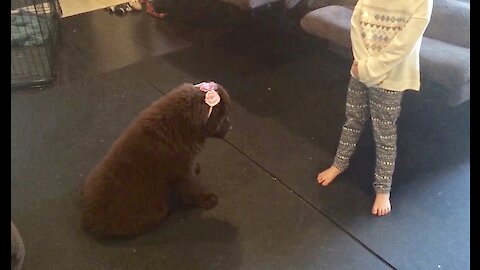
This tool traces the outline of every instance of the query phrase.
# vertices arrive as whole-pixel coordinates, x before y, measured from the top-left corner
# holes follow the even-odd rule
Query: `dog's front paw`
[[[215,194],[211,193],[205,193],[207,194],[202,194],[198,196],[197,202],[198,206],[205,209],[210,209],[214,208],[217,204],[218,202],[218,198]]]

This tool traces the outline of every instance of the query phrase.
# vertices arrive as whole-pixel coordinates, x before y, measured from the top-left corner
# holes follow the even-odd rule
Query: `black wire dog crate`
[[[47,85],[53,82],[55,77],[54,61],[56,40],[58,35],[59,22],[62,12],[58,0],[11,0],[11,89],[18,88],[35,87]]]

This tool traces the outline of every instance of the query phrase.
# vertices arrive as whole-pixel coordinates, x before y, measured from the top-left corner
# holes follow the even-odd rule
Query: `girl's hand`
[[[351,67],[351,72],[353,76],[353,77],[358,79],[358,65],[357,61],[354,61]]]

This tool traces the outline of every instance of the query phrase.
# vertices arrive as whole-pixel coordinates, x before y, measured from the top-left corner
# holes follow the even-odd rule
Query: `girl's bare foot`
[[[391,210],[391,206],[389,196],[390,198],[390,193],[377,193],[376,196],[372,209],[372,213],[373,215],[382,216],[388,214]]]
[[[333,166],[331,166],[331,167],[324,171],[318,174],[317,179],[318,183],[324,186],[326,186],[336,178],[341,172],[339,169]]]

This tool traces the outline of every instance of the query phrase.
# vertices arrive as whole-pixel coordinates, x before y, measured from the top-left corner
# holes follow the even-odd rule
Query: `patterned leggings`
[[[396,156],[396,143],[397,137],[396,126],[396,122],[400,112],[403,92],[399,91],[391,91],[380,88],[372,87],[368,87],[356,79],[352,77],[349,84],[347,96],[346,111],[346,115],[347,119],[342,129],[340,140],[334,160],[333,165],[341,171],[345,170],[348,166],[350,158],[354,151],[365,122],[369,114],[372,121],[373,130],[376,147],[376,158],[375,179],[373,186],[377,193],[386,193],[390,192]]]

